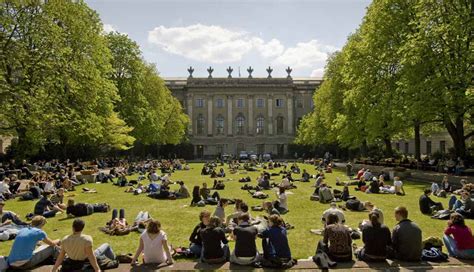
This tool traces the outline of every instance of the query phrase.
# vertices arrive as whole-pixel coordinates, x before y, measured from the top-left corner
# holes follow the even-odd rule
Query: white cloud
[[[325,64],[328,54],[336,50],[337,48],[328,45],[324,45],[320,43],[316,40],[311,40],[308,42],[303,42],[297,43],[295,47],[288,48],[280,55],[274,60],[274,65],[288,65],[295,68],[308,68],[321,67]]]
[[[159,26],[148,32],[148,39],[149,43],[156,45],[165,51],[198,61],[216,63],[235,62],[241,60],[243,56],[253,50],[257,51],[265,58],[278,56],[285,49],[279,40],[273,39],[267,42],[260,38],[251,35],[246,32],[228,29],[219,26],[196,24],[184,27],[171,27]]]
[[[310,77],[322,77],[324,74],[324,68],[319,68],[312,70]]]
[[[114,32],[117,30],[110,24],[104,24],[103,26],[103,30],[105,33]]]
[[[182,27],[168,27],[161,25],[148,32],[148,42],[169,53],[175,54],[193,60],[205,63],[217,63],[240,62],[247,53],[255,53],[262,58],[259,62],[266,62],[279,69],[287,66],[308,72],[312,71],[310,76],[322,76],[325,63],[329,53],[338,49],[335,47],[323,44],[316,40],[310,40],[306,42],[299,42],[295,46],[286,48],[279,40],[274,38],[268,41],[244,31],[225,28],[220,26],[212,25],[196,24]]]

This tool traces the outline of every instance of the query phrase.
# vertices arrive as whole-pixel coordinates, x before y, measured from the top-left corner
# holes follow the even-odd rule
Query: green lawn
[[[82,185],[76,192],[69,193],[65,196],[75,195],[76,201],[91,203],[106,202],[110,204],[112,208],[125,208],[127,221],[132,222],[138,212],[142,210],[148,210],[153,217],[161,221],[163,230],[168,234],[168,238],[173,246],[188,246],[188,239],[193,227],[198,223],[198,215],[201,210],[207,209],[213,213],[215,206],[199,207],[189,207],[190,199],[180,200],[157,200],[151,199],[144,195],[135,196],[129,193],[125,193],[124,189],[108,184],[86,184],[87,188],[97,188],[98,194],[81,194]],[[313,255],[317,242],[321,237],[308,232],[313,228],[321,228],[321,214],[330,205],[308,200],[314,189],[310,186],[314,183],[314,179],[310,183],[294,183],[299,187],[290,191],[294,193],[288,196],[289,213],[284,216],[285,220],[296,227],[289,231],[289,241],[293,256],[297,258],[306,258]],[[403,205],[408,207],[410,218],[420,225],[423,231],[423,237],[436,236],[440,237],[446,225],[446,221],[432,219],[420,213],[418,207],[418,199],[424,188],[429,184],[421,183],[405,182],[405,190],[407,194],[403,196],[380,194],[368,194],[356,192],[351,187],[351,193],[364,201],[371,201],[384,211],[385,222],[389,228],[393,228],[396,222],[393,215],[393,210],[396,206]],[[85,233],[93,236],[95,245],[107,242],[111,244],[117,253],[130,253],[134,252],[138,243],[139,233],[132,233],[127,236],[109,236],[97,230],[109,220],[110,214],[97,213],[83,218],[86,222]],[[232,181],[227,181],[225,190],[219,192],[222,197],[244,199],[250,206],[260,204],[262,200],[254,199],[245,191],[239,189],[243,184],[238,182],[239,178],[248,174],[226,174]],[[205,182],[212,186],[212,179],[208,176],[201,176],[200,171],[203,164],[193,163],[190,171],[178,171],[172,175],[172,181],[183,180],[191,192],[194,185],[200,185]],[[55,239],[61,238],[70,233],[72,220],[66,218],[65,213],[49,219],[45,229],[49,237]],[[5,210],[11,210],[22,216],[33,210],[34,202],[8,201]],[[357,227],[358,223],[367,217],[367,212],[352,212],[346,211],[346,223],[352,227]],[[334,188],[339,187],[334,184],[337,176],[344,180],[344,172],[336,170],[333,174],[326,174],[326,182]],[[0,255],[8,254],[12,241],[1,243]],[[313,166],[300,164],[301,169],[307,169],[311,175],[316,173]],[[248,172],[252,179],[251,185],[255,185],[255,179],[260,172]],[[274,191],[267,191],[271,200],[275,199]],[[433,197],[437,201],[441,201],[446,207],[448,199],[440,199]],[[226,209],[226,214],[233,212],[233,207],[229,205]],[[255,218],[261,212],[251,212]],[[277,182],[281,181],[279,177],[272,177]],[[173,185],[172,189],[177,189],[179,185]],[[474,225],[470,219],[468,225]],[[299,179],[299,174],[293,176]],[[355,241],[360,244],[361,240]]]

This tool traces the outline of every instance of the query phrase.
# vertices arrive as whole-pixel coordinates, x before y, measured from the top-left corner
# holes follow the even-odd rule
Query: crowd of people
[[[172,248],[167,235],[158,220],[152,218],[148,212],[141,211],[130,225],[125,219],[124,209],[112,209],[108,203],[78,203],[72,198],[64,200],[65,192],[73,191],[84,182],[78,176],[81,171],[91,171],[96,174],[96,182],[111,183],[137,195],[146,193],[150,197],[158,199],[191,198],[190,207],[215,206],[213,214],[207,210],[199,212],[199,222],[192,231],[189,239],[190,245],[183,251],[203,262],[212,264],[230,261],[235,264],[277,268],[289,268],[295,264],[288,241],[288,232],[292,226],[282,217],[289,212],[288,191],[297,188],[296,182],[309,182],[314,179],[314,193],[309,198],[330,206],[322,215],[323,228],[320,233],[323,238],[318,242],[313,259],[319,266],[326,268],[341,262],[351,261],[353,257],[368,262],[396,259],[404,261],[420,261],[423,253],[422,231],[417,224],[409,219],[407,207],[399,206],[394,211],[394,217],[398,223],[391,232],[385,224],[382,210],[369,201],[364,201],[350,194],[350,188],[369,194],[393,194],[401,196],[406,195],[401,178],[395,177],[392,184],[387,184],[390,178],[385,172],[375,174],[369,169],[362,168],[353,175],[352,163],[346,165],[348,179],[344,181],[338,179],[335,185],[342,186],[341,190],[332,187],[324,178],[336,167],[329,159],[313,163],[316,174],[311,174],[297,164],[271,162],[263,164],[229,161],[228,168],[230,173],[246,175],[248,171],[260,170],[254,186],[247,185],[253,180],[248,175],[238,181],[245,183],[242,189],[249,191],[253,197],[263,199],[269,197],[264,190],[275,190],[274,201],[264,200],[261,205],[251,207],[240,198],[222,198],[218,191],[225,190],[226,171],[223,162],[205,163],[200,174],[214,180],[212,188],[204,181],[201,186],[194,186],[191,194],[183,181],[172,181],[173,172],[190,170],[190,165],[183,161],[173,160],[131,162],[116,160],[98,160],[87,163],[64,161],[38,162],[31,166],[25,161],[18,165],[13,161],[0,167],[0,240],[14,240],[9,256],[4,260],[11,269],[30,269],[52,258],[55,262],[52,270],[75,271],[87,268],[97,271],[117,267],[121,260],[135,265],[139,262],[172,264],[176,250]],[[435,216],[441,211],[449,220],[442,239],[450,256],[474,260],[474,240],[471,230],[465,223],[465,218],[473,218],[474,212],[473,202],[474,185],[464,182],[461,189],[455,190],[446,177],[440,184],[433,183],[420,198],[419,205],[421,213]],[[85,225],[83,217],[99,212],[106,213],[112,211],[112,218],[102,230],[109,235],[126,235],[132,231],[140,232],[139,245],[133,256],[117,256],[109,244],[104,244],[93,250],[93,238],[82,233]],[[48,219],[64,213],[67,217],[76,217],[72,224],[72,233],[60,240],[53,240],[42,230]],[[36,201],[33,211],[26,216],[28,221],[24,221],[15,213],[3,208],[15,197],[27,201]],[[346,220],[346,211],[368,211],[368,218],[360,223],[357,229],[348,228]],[[448,209],[430,198],[431,194],[449,199]],[[356,248],[353,240],[362,238],[363,246]],[[263,252],[257,251],[257,239],[261,239]],[[226,215],[226,208],[234,204],[234,211]],[[235,248],[231,251],[228,244],[230,240],[235,241]],[[93,190],[82,188],[83,193],[98,193]],[[252,217],[251,211],[264,213],[260,216]],[[170,189],[173,183],[180,187],[174,191]],[[271,182],[275,176],[280,182]],[[27,179],[24,185],[20,179]],[[36,247],[40,241],[44,244]]]

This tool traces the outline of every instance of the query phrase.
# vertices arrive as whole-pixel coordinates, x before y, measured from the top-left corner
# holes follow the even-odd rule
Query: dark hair
[[[449,219],[450,224],[463,227],[467,226],[465,224],[464,217],[460,214],[455,212],[450,215],[450,221]]]
[[[200,222],[201,221],[203,221],[201,220],[205,217],[210,217],[211,213],[209,211],[205,210],[203,211],[201,211],[199,215]]]
[[[245,213],[248,212],[249,208],[247,204],[244,202],[243,201],[240,205],[240,210]]]
[[[336,224],[339,222],[339,218],[338,218],[337,214],[333,213],[330,213],[327,218],[327,225]]]
[[[85,222],[81,219],[75,219],[73,222],[72,226],[74,231],[75,232],[79,232],[83,231],[83,230],[85,226]]]
[[[215,216],[213,216],[212,218],[211,216],[208,227],[211,228],[215,228],[220,226],[221,222],[220,218]]]
[[[379,216],[377,212],[373,212],[369,213],[369,218],[371,223],[373,227],[380,227]]]
[[[426,195],[430,193],[431,193],[431,189],[430,188],[426,188],[425,190],[424,188],[424,194]]]
[[[279,193],[281,194],[285,193],[285,187],[279,187]]]
[[[160,232],[161,228],[161,223],[157,220],[151,220],[148,224],[147,228],[147,232],[153,234],[158,234]]]
[[[248,213],[245,212],[243,213],[238,216],[238,220],[245,221],[243,222],[248,222],[250,219],[250,217]]]
[[[269,217],[269,221],[271,222],[273,226],[275,226],[279,227],[283,225],[283,219],[278,215],[274,214]]]
[[[403,206],[400,206],[395,209],[395,213],[398,214],[405,219],[408,218],[408,212],[407,208]]]
[[[226,204],[228,204],[229,200],[224,198],[221,198],[219,201],[219,206],[221,207]]]

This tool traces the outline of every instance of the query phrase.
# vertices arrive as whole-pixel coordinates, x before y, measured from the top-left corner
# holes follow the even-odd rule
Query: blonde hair
[[[31,226],[34,227],[41,227],[45,225],[47,221],[45,217],[37,215],[38,216],[34,216],[31,222]]]

